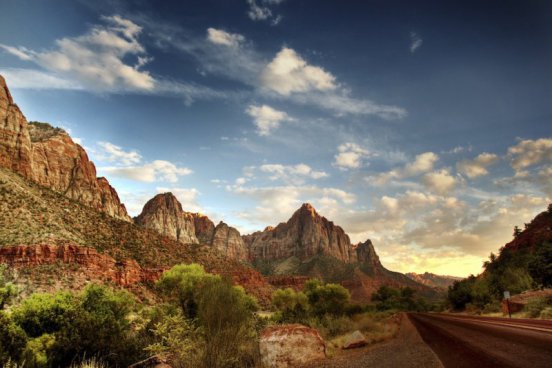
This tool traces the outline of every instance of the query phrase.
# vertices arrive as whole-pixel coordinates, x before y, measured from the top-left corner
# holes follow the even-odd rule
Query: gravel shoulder
[[[404,313],[401,317],[400,327],[396,337],[392,340],[362,349],[352,350],[348,353],[334,358],[321,361],[314,362],[304,368],[324,367],[327,368],[365,368],[363,367],[394,368],[399,367],[406,368],[410,367],[415,368],[442,368],[443,366],[436,354],[427,346],[407,316]]]

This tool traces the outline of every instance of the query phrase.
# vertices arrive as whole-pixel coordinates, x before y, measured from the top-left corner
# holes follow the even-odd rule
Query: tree
[[[350,292],[341,285],[333,284],[323,284],[318,280],[309,280],[305,285],[304,292],[309,302],[310,308],[312,313],[317,316],[322,316],[326,314],[333,315],[341,315],[345,313],[348,304],[350,300]]]
[[[528,267],[529,273],[537,284],[543,287],[552,287],[552,243],[548,242],[544,242],[541,246],[539,246],[529,262]]]
[[[297,292],[290,288],[279,289],[274,292],[272,296],[272,304],[280,312],[280,320],[284,322],[300,322],[306,318],[309,306],[307,296],[302,292]]]
[[[514,228],[513,236],[516,237],[518,237],[521,233],[522,232],[520,228],[516,225]]]
[[[195,318],[197,315],[197,293],[206,283],[215,279],[220,279],[220,277],[207,273],[201,265],[197,264],[192,264],[188,265],[176,265],[169,270],[163,273],[160,279],[156,284],[161,293],[171,302],[177,303],[180,307],[184,315],[189,318]]]
[[[18,291],[16,287],[11,282],[7,282],[5,279],[6,266],[0,263],[0,310],[2,310],[5,306],[8,303],[17,295]]]
[[[4,366],[9,360],[13,363],[19,363],[22,359],[25,347],[27,343],[27,337],[24,331],[19,326],[18,327],[8,315],[1,311],[0,312],[0,366]]]

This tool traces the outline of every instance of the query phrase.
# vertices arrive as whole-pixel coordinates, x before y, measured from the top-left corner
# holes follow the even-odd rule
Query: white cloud
[[[4,76],[9,87],[15,89],[35,89],[39,90],[44,89],[57,89],[80,90],[84,88],[78,82],[60,77],[54,74],[36,70],[15,68],[6,68],[4,69],[0,69],[0,74]]]
[[[212,28],[207,28],[207,39],[211,42],[215,44],[223,45],[231,47],[238,47],[240,43],[246,39],[242,35],[233,33],[229,33],[223,30]]]
[[[253,210],[237,214],[242,218],[261,226],[272,225],[288,219],[294,211],[298,209],[301,203],[308,202],[313,203],[315,207],[319,204],[330,202],[335,203],[353,204],[356,200],[356,195],[337,188],[324,188],[316,186],[299,186],[295,185],[264,187],[246,187],[238,185],[227,186],[228,191],[257,200],[258,204]]]
[[[335,78],[332,74],[317,66],[310,65],[303,59],[292,49],[284,47],[265,68],[261,75],[261,81],[262,87],[275,92],[281,95],[288,96],[293,93],[300,92],[306,92],[320,90],[324,91],[336,89]]]
[[[191,169],[184,167],[179,167],[169,161],[161,160],[156,160],[141,166],[111,167],[100,167],[99,171],[115,177],[145,182],[152,182],[159,181],[174,182],[178,182],[178,177],[188,175],[192,173]]]
[[[407,164],[401,168],[394,169],[390,171],[371,177],[366,178],[366,181],[372,184],[379,185],[384,185],[393,179],[403,179],[419,175],[431,171],[438,160],[439,156],[432,152],[426,152],[416,156],[413,162]]]
[[[285,112],[277,110],[267,105],[256,106],[254,105],[249,105],[245,112],[254,119],[258,134],[262,136],[267,136],[271,134],[273,130],[277,129],[280,125],[281,121],[282,122],[294,120]]]
[[[268,6],[277,5],[283,2],[285,0],[247,0],[249,7],[247,14],[250,19],[254,21],[269,21],[273,25],[277,25],[281,21],[282,17],[281,15],[275,15],[272,9]]]
[[[410,52],[413,53],[422,46],[423,42],[423,39],[415,32],[411,32],[410,35],[411,42],[410,45]]]
[[[5,45],[1,45],[5,50],[23,60],[31,61],[50,71],[71,77],[90,87],[101,90],[153,90],[155,86],[155,79],[147,72],[139,69],[151,59],[147,55],[144,48],[138,41],[138,37],[141,32],[141,27],[132,22],[117,15],[101,18],[105,21],[105,25],[96,25],[83,35],[75,37],[65,37],[56,41],[57,48],[49,51],[34,51],[22,47],[16,48]],[[135,57],[135,64],[127,64],[129,57]]]
[[[362,160],[370,155],[369,151],[355,143],[348,142],[341,144],[338,148],[338,153],[334,157],[334,161],[333,165],[343,170],[358,168],[362,165]]]
[[[535,140],[521,140],[517,145],[513,146],[508,149],[508,155],[511,161],[511,165],[516,171],[524,169],[528,167],[542,163],[552,163],[552,138],[543,138]]]
[[[98,155],[97,153],[97,158],[104,161],[113,162],[126,166],[134,164],[141,162],[142,156],[138,152],[134,150],[128,151],[124,151],[121,147],[116,145],[109,142],[98,142],[98,146],[100,146],[102,150]]]
[[[495,154],[487,153],[486,152],[480,154],[472,160],[463,160],[456,164],[457,171],[465,175],[470,178],[475,178],[481,176],[487,175],[488,173],[487,167],[496,163],[499,161],[499,157]]]
[[[259,170],[261,171],[270,174],[270,180],[281,180],[295,182],[300,182],[306,178],[316,179],[320,179],[328,176],[327,172],[313,170],[311,167],[302,163],[295,165],[269,164],[260,165]]]
[[[432,191],[441,194],[445,194],[449,192],[454,189],[457,183],[456,178],[452,176],[448,170],[444,169],[441,170],[425,174],[422,180],[425,186]]]

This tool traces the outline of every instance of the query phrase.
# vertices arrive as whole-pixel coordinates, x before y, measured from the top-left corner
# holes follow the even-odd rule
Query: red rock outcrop
[[[210,245],[224,255],[233,260],[249,260],[249,253],[247,247],[242,238],[238,230],[222,222],[215,227],[214,223],[207,217],[198,213],[193,213],[185,212],[176,197],[171,193],[165,193],[157,195],[146,203],[142,212],[135,220],[138,225],[153,229],[162,234],[170,237],[184,243],[198,243]]]
[[[3,77],[0,75],[0,166],[8,168],[32,181],[112,216],[128,221],[130,220],[125,207],[120,201],[116,192],[109,184],[105,178],[97,178],[95,165],[89,160],[83,148],[74,142],[68,134],[61,129],[52,127],[44,123],[29,123],[14,102]]]
[[[143,268],[134,260],[126,260],[119,262],[108,255],[98,253],[95,249],[71,244],[67,245],[56,245],[40,244],[33,246],[22,246],[4,247],[0,248],[0,262],[8,265],[14,268],[27,268],[35,266],[60,262],[70,264],[78,264],[92,279],[101,280],[108,280],[122,286],[127,286],[141,282],[154,282],[159,278],[164,269],[149,269]]]
[[[353,247],[356,253],[356,261],[362,264],[369,265],[375,269],[382,268],[381,261],[380,263],[379,257],[376,253],[375,249],[370,239],[368,239],[363,243],[359,243]]]
[[[348,263],[356,261],[352,251],[352,247],[349,237],[342,228],[318,214],[310,204],[306,203],[301,206],[286,223],[282,223],[274,228],[268,228],[263,231],[244,236],[245,241],[249,246],[251,259],[272,260],[282,259],[294,256],[301,260],[305,260],[318,254],[322,254],[333,257],[341,261]]]
[[[279,368],[298,367],[310,362],[318,360],[322,360],[326,358],[326,345],[324,341],[317,330],[298,324],[290,324],[288,325],[279,325],[267,327],[261,332],[259,345],[262,363],[264,367]]]
[[[183,211],[181,204],[172,193],[163,193],[157,195],[146,203],[141,214],[135,218],[135,222],[139,225],[155,230],[161,234],[165,235],[183,243],[198,243],[195,233],[194,218],[189,214]]]

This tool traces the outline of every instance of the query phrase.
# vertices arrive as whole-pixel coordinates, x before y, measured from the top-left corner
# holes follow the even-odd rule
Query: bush
[[[524,309],[528,314],[529,317],[534,318],[540,318],[542,311],[546,315],[548,311],[545,312],[546,309],[552,307],[552,299],[551,295],[546,297],[539,297],[531,298],[525,306]]]
[[[279,289],[274,292],[272,296],[272,303],[273,305],[279,313],[278,319],[280,322],[295,323],[299,323],[307,318],[309,306],[307,296],[301,292],[296,292],[290,288]]]
[[[350,297],[349,291],[340,285],[334,284],[323,284],[318,280],[308,280],[304,287],[304,293],[309,301],[310,311],[313,315],[321,317],[327,314],[336,316],[344,314],[349,303]]]
[[[532,277],[539,286],[546,287],[552,287],[552,243],[548,242],[544,242],[541,246],[537,247],[537,250],[530,261],[528,266],[529,272]]]
[[[45,366],[67,366],[85,356],[96,356],[105,360],[106,364],[119,365],[128,365],[143,355],[141,342],[136,339],[128,318],[133,306],[133,300],[129,293],[120,291],[112,291],[106,287],[92,284],[79,294],[60,292],[53,294],[34,294],[13,310],[13,321],[20,326],[30,338],[25,351],[25,358],[28,363],[38,367]]]
[[[5,276],[6,270],[6,266],[0,263],[0,310],[2,310],[6,304],[7,304],[17,295],[18,291],[16,287],[11,282],[7,282]]]
[[[164,274],[158,282],[157,287],[169,302],[179,306],[183,318],[187,320],[189,327],[182,331],[190,334],[196,327],[199,334],[195,338],[201,340],[202,351],[199,353],[201,362],[198,366],[209,367],[243,367],[254,366],[257,361],[258,351],[254,312],[258,309],[257,301],[252,297],[246,294],[243,288],[234,286],[228,281],[214,275],[206,273],[201,266],[193,264],[175,266]],[[181,337],[183,346],[170,348],[170,355],[179,356],[179,349],[186,349],[187,341]],[[184,361],[179,361],[180,366],[190,366]]]
[[[5,366],[9,363],[16,363],[21,361],[27,341],[27,337],[24,331],[20,327],[16,325],[10,317],[3,312],[0,311],[0,366]]]

